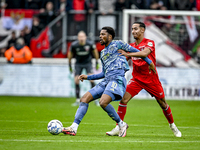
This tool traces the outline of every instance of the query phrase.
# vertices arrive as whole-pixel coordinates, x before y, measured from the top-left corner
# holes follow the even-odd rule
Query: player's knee
[[[104,108],[109,104],[105,103],[105,101],[101,100],[100,100],[99,103],[102,108]]]
[[[80,102],[88,103],[92,101],[93,99],[92,95],[88,92],[82,96],[80,100]]]
[[[119,102],[122,104],[127,104],[129,101],[129,99],[121,98],[123,99]]]
[[[164,109],[167,107],[167,103],[166,103],[165,99],[157,99],[157,101],[161,108]]]

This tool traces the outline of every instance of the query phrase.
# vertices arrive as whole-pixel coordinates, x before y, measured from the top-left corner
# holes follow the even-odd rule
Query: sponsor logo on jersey
[[[153,45],[153,43],[152,42],[148,42],[147,46],[148,45],[152,47]]]
[[[91,46],[87,45],[83,47],[85,48],[84,49],[87,51],[89,51],[90,47]]]

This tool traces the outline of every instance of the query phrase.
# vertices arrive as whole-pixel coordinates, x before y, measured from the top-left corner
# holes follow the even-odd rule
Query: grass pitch
[[[200,150],[200,101],[168,101],[168,103],[171,107],[175,122],[183,136],[180,138],[175,138],[161,110],[156,101],[150,100],[133,100],[129,102],[125,119],[129,126],[127,132],[127,136],[123,138],[115,136],[116,137],[107,136],[105,133],[115,127],[115,122],[109,118],[107,114],[99,107],[95,106],[93,102],[90,105],[87,113],[80,125],[76,136],[71,136],[62,134],[56,135],[51,135],[47,130],[47,125],[50,120],[57,119],[61,121],[64,126],[69,126],[73,122],[75,113],[78,107],[71,107],[71,104],[76,100],[73,98],[61,98],[39,97],[24,97],[4,96],[0,96],[0,150],[27,150],[31,149],[38,150],[62,149],[73,150],[98,150],[98,149],[102,150],[106,149],[111,150],[125,150],[129,149],[156,150],[154,149],[162,150]],[[117,109],[118,105],[118,101],[110,103]]]

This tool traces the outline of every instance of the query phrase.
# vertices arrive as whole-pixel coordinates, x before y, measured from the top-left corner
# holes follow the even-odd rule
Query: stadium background
[[[98,149],[114,149],[118,150],[125,149],[161,150],[159,149],[172,150],[200,150],[200,115],[200,71],[199,67],[200,59],[199,49],[200,45],[200,16],[199,12],[200,8],[200,0],[92,0],[98,5],[92,5],[85,7],[84,3],[91,0],[74,0],[59,0],[50,0],[54,5],[53,11],[49,11],[51,15],[45,17],[45,5],[49,0],[1,0],[0,37],[0,145],[0,149],[5,150],[12,149],[19,150],[40,149],[44,150],[55,149],[75,149],[79,150]],[[49,134],[46,128],[49,121],[53,119],[57,119],[61,121],[64,126],[70,126],[73,121],[77,107],[70,106],[75,100],[73,74],[70,74],[68,66],[67,54],[71,42],[76,39],[76,35],[79,30],[84,30],[87,34],[89,39],[96,43],[99,53],[102,49],[98,41],[99,30],[105,25],[111,25],[116,31],[116,39],[122,39],[127,42],[134,42],[130,33],[131,25],[136,20],[143,21],[147,24],[146,36],[154,40],[156,44],[157,67],[160,79],[164,87],[167,101],[172,110],[176,125],[177,125],[182,133],[182,138],[176,138],[171,131],[165,118],[156,102],[148,99],[152,99],[145,91],[141,91],[139,95],[129,102],[125,120],[129,125],[127,136],[123,138],[106,136],[105,133],[113,128],[115,124],[100,107],[90,104],[87,114],[84,118],[75,137],[60,134],[56,136]],[[26,42],[32,50],[34,57],[31,64],[18,65],[14,64],[8,64],[4,56],[8,41],[11,37],[12,30],[16,32],[17,37],[21,37],[25,34],[26,40],[33,28],[33,21],[38,21],[39,18],[43,25],[39,32],[33,34],[34,36]],[[81,95],[90,88],[90,84],[85,80],[81,85]],[[131,69],[126,75],[128,81],[131,77]],[[117,109],[118,101],[111,104]],[[91,6],[93,8],[93,12],[89,10]],[[94,72],[101,72],[101,67],[100,69]],[[111,4],[117,1],[116,5]]]
[[[175,1],[174,4],[164,1],[162,5],[166,9],[160,8],[152,8],[152,4],[148,6],[143,6],[142,2],[125,1],[122,3],[111,1],[107,3],[112,11],[107,12],[104,1],[95,1],[93,8],[93,12],[89,13],[89,7],[85,4],[90,1],[81,1],[77,0],[64,2],[67,3],[64,11],[61,8],[62,1],[51,1],[54,9],[50,10],[54,13],[47,23],[43,23],[44,17],[46,6],[49,1],[44,0],[39,2],[37,7],[33,7],[34,1],[24,3],[25,5],[12,5],[7,1],[2,1],[1,5],[0,42],[1,55],[0,60],[0,95],[36,96],[55,96],[74,97],[74,90],[73,75],[69,73],[67,58],[67,54],[71,42],[75,40],[78,31],[83,30],[87,33],[89,39],[96,43],[99,53],[103,48],[98,41],[98,37],[101,27],[108,25],[113,27],[116,31],[116,39],[122,39],[127,42],[132,42],[134,41],[130,33],[131,25],[134,21],[141,21],[145,22],[147,26],[146,33],[146,37],[154,40],[156,44],[157,67],[161,81],[164,87],[167,99],[191,99],[200,100],[200,83],[199,58],[198,49],[200,49],[200,21],[198,9],[200,4],[198,0],[190,4],[190,7],[182,8],[184,10],[176,10]],[[11,38],[11,32],[16,30],[17,37],[21,37],[25,27],[28,27],[31,33],[34,17],[38,17],[41,23],[45,24],[36,37],[35,35],[31,37],[28,45],[32,51],[34,59],[32,65],[17,65],[7,64],[3,54],[6,49],[8,40]],[[81,95],[83,95],[89,88],[87,81],[81,85]],[[135,98],[151,98],[144,90]],[[126,75],[128,80],[131,78],[130,70]],[[101,72],[101,67],[100,69],[94,72]],[[131,8],[125,10],[124,8]],[[21,7],[18,9],[15,7]]]

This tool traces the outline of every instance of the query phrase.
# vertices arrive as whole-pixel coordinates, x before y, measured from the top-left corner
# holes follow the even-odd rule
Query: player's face
[[[140,37],[144,32],[144,28],[140,27],[140,25],[138,24],[133,24],[132,27],[132,34],[134,38],[135,39],[141,38]]]
[[[85,33],[81,32],[78,34],[78,40],[80,44],[85,44],[85,42],[87,38]]]
[[[107,31],[105,30],[101,30],[99,38],[100,38],[100,44],[103,45],[107,45],[109,42],[109,35]]]

